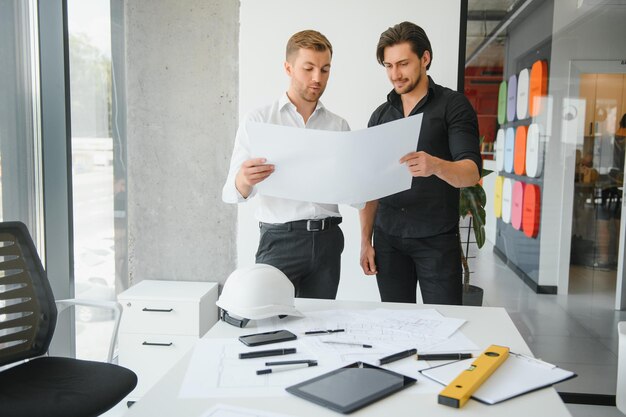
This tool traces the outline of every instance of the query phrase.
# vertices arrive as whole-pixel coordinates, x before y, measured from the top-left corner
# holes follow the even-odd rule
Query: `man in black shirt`
[[[376,274],[381,301],[416,303],[416,287],[419,280],[423,302],[431,304],[462,304],[462,269],[458,226],[459,216],[459,188],[471,186],[479,182],[482,163],[479,148],[477,117],[469,102],[462,94],[436,84],[427,74],[433,55],[429,40],[422,28],[410,22],[403,22],[382,32],[377,48],[377,60],[385,69],[394,89],[387,95],[387,101],[375,110],[367,126],[373,126],[422,113],[423,118],[417,150],[404,156],[399,162],[406,164],[413,177],[411,189],[368,203],[360,213],[362,242],[360,263],[366,275]]]

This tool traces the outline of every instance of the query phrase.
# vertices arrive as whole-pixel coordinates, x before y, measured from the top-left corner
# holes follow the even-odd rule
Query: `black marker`
[[[441,354],[421,354],[417,355],[417,360],[433,361],[442,360],[457,360],[468,359],[473,357],[471,353],[445,353]]]
[[[239,359],[243,359],[263,357],[271,356],[284,355],[296,353],[296,348],[287,348],[283,349],[278,349],[258,351],[244,352],[239,354]]]
[[[302,360],[297,360],[279,361],[265,362],[266,367],[267,366],[275,366],[286,365],[297,364],[308,363],[317,362],[316,360],[304,359]]]
[[[400,352],[384,357],[379,360],[380,365],[388,364],[389,363],[415,355],[418,351],[415,349],[411,349],[404,351]]]

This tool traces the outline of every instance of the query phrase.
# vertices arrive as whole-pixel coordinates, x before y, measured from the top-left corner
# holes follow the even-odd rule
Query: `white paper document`
[[[341,366],[339,359],[326,358],[322,360],[319,355],[307,348],[298,340],[255,347],[247,347],[236,339],[200,339],[194,348],[179,394],[179,398],[240,397],[266,397],[286,395],[285,387],[319,375]],[[285,372],[257,375],[255,371],[267,368],[264,362],[271,361],[300,360],[301,359],[318,360],[319,365]],[[244,352],[295,347],[298,353],[286,355],[245,359],[239,359],[238,354]]]
[[[575,376],[573,372],[562,369],[550,364],[531,358],[511,353],[508,357],[495,371],[474,393],[472,397],[480,401],[490,404],[494,404],[541,388],[546,387]],[[473,358],[419,371],[424,375],[444,385],[450,384],[462,371],[468,368],[475,359]]]
[[[308,202],[353,204],[367,202],[406,190],[411,187],[412,177],[405,164],[400,164],[399,160],[405,155],[416,150],[423,116],[419,114],[369,128],[348,132],[297,128],[263,123],[250,122],[246,125],[253,158],[267,158],[267,163],[275,165],[275,171],[265,180],[256,185],[258,193],[270,196]]]
[[[458,331],[466,321],[462,319],[444,317],[434,309],[408,310],[378,309],[374,310],[329,310],[308,312],[305,318],[290,320],[268,319],[257,323],[258,332],[270,331],[277,328],[285,328],[298,335],[304,335],[298,340],[316,352],[333,352],[346,358],[345,364],[360,360],[376,364],[379,358],[404,349],[416,348],[419,352],[436,353],[478,351],[478,347]],[[341,328],[345,331],[321,336],[304,336],[305,331],[328,329]],[[346,345],[323,343],[328,341],[352,343],[357,345]],[[372,348],[362,349],[361,344],[369,344]]]

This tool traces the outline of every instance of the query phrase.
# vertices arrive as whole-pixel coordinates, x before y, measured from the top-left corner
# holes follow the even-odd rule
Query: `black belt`
[[[270,223],[259,222],[259,226],[269,229],[282,230],[290,231],[291,230],[304,230],[313,232],[316,231],[323,231],[328,229],[335,225],[339,225],[342,221],[342,217],[326,217],[328,218],[318,219],[302,220],[276,224]]]

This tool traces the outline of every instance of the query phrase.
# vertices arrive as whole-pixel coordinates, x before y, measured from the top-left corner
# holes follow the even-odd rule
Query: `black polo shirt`
[[[428,177],[413,178],[411,189],[380,199],[375,223],[376,227],[391,235],[410,238],[426,237],[456,231],[459,219],[459,190],[434,175]],[[482,169],[482,161],[479,148],[478,125],[476,113],[465,96],[448,88],[438,85],[429,77],[428,93],[412,110],[409,117],[421,113],[423,117],[417,150],[448,161],[456,161],[467,159],[474,161],[479,169]],[[375,126],[402,118],[404,114],[400,96],[393,89],[387,97],[387,101],[376,109],[371,116],[368,127]]]

